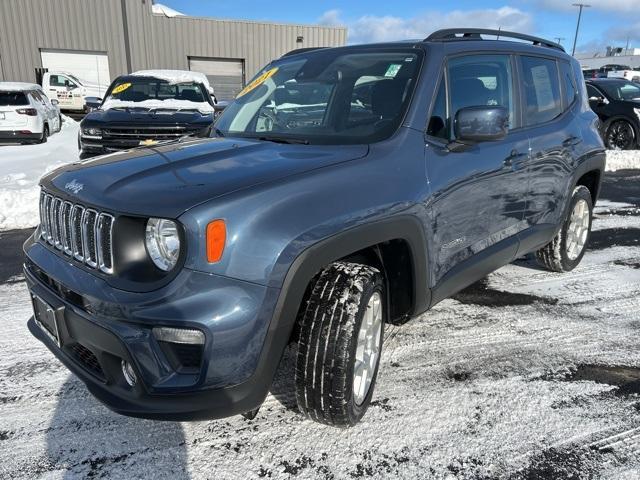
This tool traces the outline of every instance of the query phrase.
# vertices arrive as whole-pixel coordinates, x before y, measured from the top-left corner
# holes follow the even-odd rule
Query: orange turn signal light
[[[206,230],[206,243],[207,259],[209,263],[214,263],[220,261],[223,253],[226,241],[226,225],[224,220],[218,219],[208,223]]]

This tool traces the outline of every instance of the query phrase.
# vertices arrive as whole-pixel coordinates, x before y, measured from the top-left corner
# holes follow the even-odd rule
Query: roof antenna
[[[501,26],[499,26],[498,30],[498,34],[496,40],[499,40],[500,36]]]

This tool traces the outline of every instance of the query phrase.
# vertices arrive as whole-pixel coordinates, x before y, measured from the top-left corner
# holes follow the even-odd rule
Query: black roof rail
[[[292,50],[282,55],[280,58],[282,58],[298,54],[316,50],[327,48],[328,47],[304,47],[306,48],[301,48]]]
[[[499,37],[511,38],[530,42],[534,45],[539,45],[560,50],[564,52],[565,50],[560,44],[537,37],[529,35],[514,32],[491,29],[469,28],[454,28],[439,30],[433,33],[422,41],[445,41],[468,40],[481,40],[483,35],[490,35]]]

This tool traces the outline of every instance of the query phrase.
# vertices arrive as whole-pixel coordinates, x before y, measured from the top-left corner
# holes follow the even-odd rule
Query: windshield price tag
[[[113,89],[111,93],[114,94],[118,94],[129,88],[131,85],[130,81],[117,86]]]
[[[238,94],[236,98],[238,98],[248,93],[258,87],[268,79],[277,73],[279,67],[275,67],[269,70],[268,70],[259,76],[251,82]]]

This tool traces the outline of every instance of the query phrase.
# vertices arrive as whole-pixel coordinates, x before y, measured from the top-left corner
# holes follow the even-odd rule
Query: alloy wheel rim
[[[361,406],[369,392],[379,358],[382,335],[382,305],[381,294],[378,292],[374,292],[367,305],[358,335],[353,378],[353,396],[356,404]]]
[[[589,208],[586,200],[581,199],[576,202],[571,214],[566,236],[566,253],[569,260],[574,260],[579,257],[583,250],[587,240],[589,229]]]
[[[614,123],[609,130],[608,139],[608,143],[612,148],[622,150],[627,149],[631,144],[634,138],[633,128],[626,122],[620,121]]]

